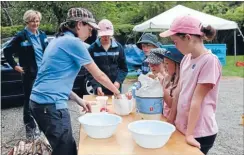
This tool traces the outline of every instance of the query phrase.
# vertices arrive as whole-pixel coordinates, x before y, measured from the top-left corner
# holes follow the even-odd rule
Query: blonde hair
[[[26,11],[23,17],[24,22],[27,23],[36,19],[37,18],[39,18],[40,22],[42,17],[42,16],[40,12],[38,11],[33,10],[30,10]]]

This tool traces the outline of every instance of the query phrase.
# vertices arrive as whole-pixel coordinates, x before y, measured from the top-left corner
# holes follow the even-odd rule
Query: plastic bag
[[[140,88],[139,88],[135,91],[135,95],[139,97],[163,97],[163,89],[159,79],[157,78],[153,79],[149,77],[146,75],[141,74],[138,78],[138,80],[140,83]]]

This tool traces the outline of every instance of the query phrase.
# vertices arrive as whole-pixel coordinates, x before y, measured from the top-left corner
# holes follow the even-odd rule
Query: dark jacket
[[[24,29],[16,34],[12,39],[8,45],[4,48],[3,52],[7,62],[10,64],[13,69],[14,69],[14,67],[18,65],[15,60],[14,61],[13,54],[16,53],[19,57],[19,65],[24,68],[25,73],[34,77],[36,77],[38,68],[37,69],[37,65],[35,57],[35,53],[33,45],[26,29]],[[39,30],[39,35],[43,50],[44,51],[48,44],[47,38],[45,33]]]
[[[101,44],[99,39],[97,39],[88,49],[92,58],[97,65],[109,78],[113,83],[116,81],[122,85],[123,82],[127,75],[128,71],[124,49],[120,43],[119,43],[114,39],[112,39],[112,42],[110,47],[107,52],[104,49]],[[107,95],[109,95],[113,94],[113,93],[104,87],[95,80],[91,75],[92,74],[88,74],[88,79],[91,83],[94,90],[96,91],[98,87],[102,87],[103,92]]]

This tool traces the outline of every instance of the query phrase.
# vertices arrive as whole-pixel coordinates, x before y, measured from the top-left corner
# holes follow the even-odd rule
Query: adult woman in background
[[[32,88],[34,82],[39,68],[40,68],[42,61],[43,53],[48,44],[48,41],[45,33],[39,30],[40,21],[42,17],[40,12],[33,10],[29,10],[24,13],[23,19],[26,25],[26,27],[15,35],[7,46],[3,51],[5,56],[6,60],[15,71],[21,73],[24,91],[24,95],[23,118],[24,122],[26,131],[26,138],[29,139],[37,138],[40,134],[29,108],[29,101],[30,95]],[[13,56],[14,53],[17,53],[19,57],[19,66],[14,59]]]

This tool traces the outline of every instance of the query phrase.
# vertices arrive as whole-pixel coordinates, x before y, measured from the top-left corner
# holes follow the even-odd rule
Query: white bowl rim
[[[128,124],[128,130],[136,134],[144,135],[149,136],[156,136],[165,135],[169,135],[173,133],[176,129],[175,126],[167,122],[156,120],[137,120],[139,121],[135,121]],[[131,127],[132,125],[137,123],[141,123],[142,122],[154,122],[158,123],[165,124],[169,125],[173,130],[170,132],[163,133],[159,134],[158,133],[156,134],[148,134],[140,133],[133,131],[132,127]]]
[[[100,112],[102,113],[87,113],[84,115],[79,117],[78,120],[82,125],[92,126],[97,127],[103,127],[114,126],[119,124],[122,123],[122,117],[119,116],[114,114],[110,114],[106,112],[107,113],[103,112]],[[84,117],[88,116],[92,116],[93,115],[107,115],[112,116],[118,118],[118,122],[104,125],[97,125],[91,124],[93,125],[83,122],[79,121],[82,119],[86,119]]]

